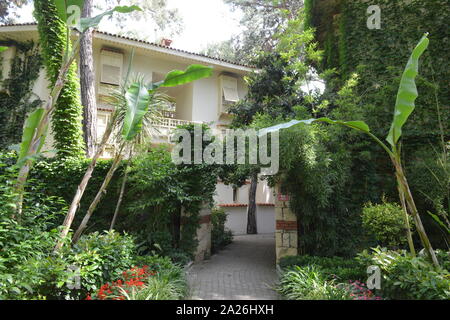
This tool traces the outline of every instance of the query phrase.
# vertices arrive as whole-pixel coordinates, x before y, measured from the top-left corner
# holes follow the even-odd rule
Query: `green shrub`
[[[223,209],[219,208],[214,208],[211,213],[211,217],[212,231],[211,236],[212,246],[211,250],[213,254],[218,251],[232,242],[233,236],[231,230],[226,230],[225,225],[227,218],[227,214]]]
[[[362,220],[364,228],[376,237],[380,245],[393,248],[398,248],[403,246],[407,242],[406,229],[403,210],[400,206],[394,203],[389,203],[383,198],[383,204],[375,204],[369,203],[364,206],[362,214]],[[412,225],[412,219],[409,218],[410,225]]]
[[[97,287],[103,282],[114,277],[116,273],[131,265],[135,246],[132,239],[128,236],[121,236],[115,233],[100,235],[96,233],[84,236],[76,246],[72,248],[67,244],[60,253],[56,254],[52,251],[59,237],[58,227],[67,209],[64,201],[60,198],[47,196],[42,194],[43,184],[35,180],[29,180],[22,213],[19,221],[15,215],[15,202],[14,185],[16,174],[15,170],[6,168],[4,162],[0,159],[1,172],[0,179],[0,299],[57,299],[82,297],[87,291]],[[79,268],[81,289],[72,291],[67,285],[73,280],[73,274],[68,270],[72,267]]]
[[[136,248],[133,237],[126,235],[122,235],[113,231],[100,234],[97,232],[82,236],[75,246],[62,252],[68,266],[72,266],[79,269],[80,275],[80,282],[81,288],[78,290],[72,290],[66,293],[73,298],[82,298],[86,297],[87,293],[97,289],[104,283],[113,280],[122,272],[133,265]]]
[[[133,195],[128,201],[126,207],[128,211],[126,216],[122,218],[121,228],[132,233],[139,233],[138,241],[141,254],[150,254],[155,251],[159,254],[172,256],[177,259],[183,259],[187,256],[192,257],[198,244],[196,234],[200,220],[199,211],[207,204],[212,202],[217,180],[214,170],[205,165],[175,165],[166,147],[162,146],[141,155],[134,160],[129,173],[128,193]]]
[[[320,269],[315,266],[308,266],[304,267],[294,266],[293,268],[288,270],[282,274],[277,291],[283,296],[290,300],[351,300],[350,297],[349,292],[344,289],[337,286],[332,280],[328,281],[323,275]]]
[[[14,185],[17,173],[13,166],[15,154],[11,153],[0,153],[0,299],[84,299],[88,293],[99,289],[102,284],[116,279],[125,270],[135,264],[138,259],[144,260],[149,258],[136,258],[137,246],[132,236],[111,232],[101,233],[95,232],[82,236],[78,243],[72,247],[68,242],[56,255],[53,251],[59,235],[58,229],[67,210],[66,202],[61,198],[47,195],[50,190],[67,195],[72,193],[71,187],[75,186],[73,175],[79,172],[84,165],[83,161],[71,159],[42,161],[33,179],[29,179],[24,200],[23,212],[19,221],[15,215],[15,200]],[[181,249],[171,248],[168,253],[174,261],[185,263],[189,258]],[[152,264],[165,262],[160,270],[167,269],[173,265],[169,258],[161,258]],[[69,285],[74,283],[76,272],[79,276],[80,288],[71,289]],[[37,177],[48,176],[49,180],[43,179],[44,183]],[[66,168],[58,172],[59,167]]]
[[[450,271],[450,253],[448,250],[447,252],[443,250],[438,249],[437,251],[436,249],[436,255],[441,267],[446,270],[449,271]]]
[[[36,181],[30,180],[28,186],[23,207],[23,211],[19,221],[16,216],[16,212],[14,187],[16,171],[7,167],[4,161],[4,157],[0,157],[0,164],[0,299],[43,299],[49,295],[53,295],[53,286],[49,284],[49,280],[55,283],[62,273],[59,272],[61,263],[58,258],[52,256],[53,248],[58,238],[58,232],[56,227],[65,210],[65,203],[58,197],[47,197],[40,192],[42,185]]]
[[[362,281],[367,277],[366,270],[354,259],[347,259],[339,257],[321,257],[305,255],[300,255],[298,256],[290,256],[284,257],[280,260],[279,264],[282,269],[291,269],[297,266],[302,267],[313,266],[320,270],[328,280],[335,279],[339,281],[358,280]]]
[[[57,158],[43,159],[37,162],[32,170],[31,175],[34,179],[45,182],[42,187],[42,192],[48,195],[61,197],[70,205],[78,186],[91,160],[80,158],[67,158],[63,159]],[[90,232],[108,230],[110,225],[117,201],[123,169],[121,164],[114,176],[103,199],[99,204],[88,226]],[[79,214],[76,215],[72,228],[76,229],[89,206],[95,197],[103,182],[104,178],[111,166],[113,160],[100,160],[97,164],[83,197],[78,210]],[[125,195],[124,206],[129,201]]]
[[[374,264],[380,268],[382,277],[381,286],[381,290],[383,297],[394,299],[424,299],[428,300],[441,299],[450,299],[450,274],[448,270],[441,268],[436,268],[423,256],[413,257],[405,251],[394,251],[383,248],[374,248],[370,254],[367,250],[358,255],[358,259],[362,266],[367,267]],[[440,258],[444,260],[443,255],[439,254]]]

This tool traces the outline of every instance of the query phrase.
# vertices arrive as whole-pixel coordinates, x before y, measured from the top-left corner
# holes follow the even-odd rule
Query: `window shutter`
[[[108,50],[103,49],[101,52],[101,83],[119,86],[121,82],[122,77],[123,57],[122,53],[115,52]]]
[[[232,77],[226,76],[221,76],[222,89],[223,93],[224,100],[227,102],[235,102],[239,101],[237,79]]]

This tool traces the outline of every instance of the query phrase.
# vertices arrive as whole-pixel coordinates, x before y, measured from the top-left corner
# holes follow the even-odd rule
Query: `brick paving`
[[[275,239],[273,234],[265,235],[253,235],[235,236],[233,243],[219,253],[212,256],[210,260],[205,261],[192,265],[187,274],[190,290],[190,295],[192,300],[269,300],[278,299],[278,296],[273,289],[277,281],[277,277],[275,263]]]

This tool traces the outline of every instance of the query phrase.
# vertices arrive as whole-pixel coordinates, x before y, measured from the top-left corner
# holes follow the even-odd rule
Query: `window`
[[[232,77],[226,76],[221,76],[221,81],[224,101],[233,103],[238,101],[239,99],[237,81],[237,79]]]
[[[220,102],[220,109],[219,107],[221,113],[228,113],[228,107],[235,102],[239,101],[238,86],[238,79],[234,77],[223,75],[219,76],[220,84],[220,93],[221,97]]]
[[[101,54],[101,78],[100,82],[103,84],[107,84],[112,85],[119,86],[121,82],[122,77],[123,55],[122,53],[112,51],[104,49],[102,49]]]

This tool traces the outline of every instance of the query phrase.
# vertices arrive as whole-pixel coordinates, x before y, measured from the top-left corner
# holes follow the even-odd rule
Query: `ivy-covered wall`
[[[376,135],[382,138],[386,137],[391,123],[400,77],[411,52],[425,32],[429,32],[430,46],[421,59],[419,75],[417,82],[419,97],[416,101],[416,108],[404,128],[402,143],[403,157],[413,192],[420,211],[435,243],[439,243],[441,237],[434,224],[427,215],[427,211],[436,212],[437,208],[429,198],[439,198],[444,205],[448,200],[445,195],[446,191],[433,191],[439,183],[434,180],[432,171],[439,176],[439,156],[442,152],[442,139],[448,143],[450,136],[450,67],[450,29],[447,24],[450,19],[450,8],[448,0],[423,1],[419,0],[379,0],[375,1],[361,0],[308,0],[313,6],[306,12],[307,20],[316,29],[316,39],[324,53],[324,57],[318,69],[322,72],[334,69],[334,76],[327,78],[327,86],[326,97],[332,102],[325,115],[338,119],[366,121]],[[336,129],[334,139],[338,138],[345,142],[345,149],[351,153],[351,183],[346,186],[347,195],[355,203],[360,203],[361,195],[370,190],[370,198],[378,198],[384,193],[390,196],[390,200],[398,201],[390,163],[381,150],[362,137]],[[368,15],[367,10],[370,5],[379,5],[381,10],[381,29],[368,29],[367,24]],[[346,92],[350,83],[351,93],[348,99],[334,100],[339,91]]]
[[[375,2],[364,0],[307,0],[313,4],[313,8],[307,12],[307,18],[317,30],[316,37],[324,53],[322,70],[335,68],[342,79],[348,79],[354,71],[360,75],[359,92],[365,95],[365,104],[377,104],[373,115],[370,111],[366,120],[374,119],[373,124],[384,132],[391,118],[395,96],[395,79],[400,76],[411,51],[425,32],[429,32],[430,45],[421,62],[420,70],[418,107],[411,121],[415,126],[407,125],[406,137],[425,137],[430,138],[438,134],[436,119],[436,103],[435,94],[437,89],[439,103],[442,110],[442,122],[448,125],[450,90],[449,86],[450,72],[448,65],[450,58],[450,29],[447,24],[450,19],[450,7],[447,0],[422,1],[418,0],[380,0]],[[381,29],[367,29],[367,7],[374,4],[379,5],[381,9]]]
[[[12,145],[20,143],[22,135],[22,130],[26,114],[36,108],[42,102],[39,98],[33,95],[32,91],[33,85],[37,79],[42,66],[42,62],[38,47],[33,42],[19,43],[13,42],[3,43],[8,46],[13,46],[17,49],[16,54],[11,63],[11,68],[9,74],[5,79],[1,79],[0,102],[0,149],[4,149]]]
[[[79,95],[79,82],[77,76],[77,68],[76,63],[72,63],[66,78],[66,83],[62,90],[57,102],[56,108],[52,118],[52,130],[54,134],[55,142],[54,146],[58,151],[58,156],[80,156],[84,154],[84,145],[82,133],[82,108]],[[51,86],[55,84],[63,58],[62,54],[67,47],[70,48],[70,43],[68,44],[65,24],[58,18],[56,8],[51,0],[34,0],[35,12],[35,17],[38,22],[38,29],[42,51],[42,55],[48,78]]]

